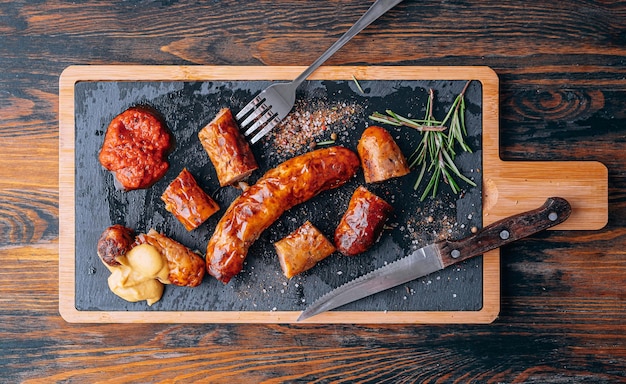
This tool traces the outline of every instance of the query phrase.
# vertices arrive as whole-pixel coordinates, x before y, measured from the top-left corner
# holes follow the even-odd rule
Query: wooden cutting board
[[[76,239],[81,238],[83,228],[76,228],[77,216],[77,182],[76,175],[82,176],[82,160],[77,149],[83,143],[77,143],[77,90],[81,82],[205,82],[263,80],[288,80],[296,77],[305,68],[299,67],[153,66],[71,66],[64,71],[60,79],[60,166],[59,309],[61,314],[68,322],[100,322],[293,323],[301,310],[243,310],[235,308],[231,310],[149,310],[139,307],[102,308],[85,306],[79,301],[81,297],[101,294],[101,292],[83,292],[85,288],[77,277],[84,271],[77,271],[77,257],[87,257],[76,253]],[[482,224],[486,225],[507,216],[538,207],[550,196],[558,196],[568,199],[574,210],[569,220],[555,228],[563,230],[593,230],[602,228],[608,220],[608,179],[606,166],[597,162],[503,162],[499,156],[499,111],[497,75],[488,67],[321,67],[309,80],[347,81],[390,80],[460,81],[473,80],[479,82],[482,130],[482,170]],[[488,323],[496,318],[500,309],[500,277],[499,250],[486,253],[478,262],[481,271],[480,304],[478,308],[457,310],[424,310],[346,310],[325,313],[308,320],[317,323]]]

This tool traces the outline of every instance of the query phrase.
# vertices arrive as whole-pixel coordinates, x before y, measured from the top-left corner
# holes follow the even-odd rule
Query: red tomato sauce
[[[149,187],[162,177],[168,169],[169,165],[166,160],[167,153],[170,148],[170,135],[161,119],[153,111],[143,107],[132,107],[115,117],[108,126],[103,145],[99,157],[99,161],[105,168],[114,173],[117,180],[124,190],[131,190]]]

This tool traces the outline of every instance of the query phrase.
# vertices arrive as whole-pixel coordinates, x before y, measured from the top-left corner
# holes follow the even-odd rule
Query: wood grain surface
[[[485,225],[509,216],[534,209],[549,197],[558,196],[566,198],[574,208],[572,216],[558,228],[574,230],[603,228],[607,220],[607,171],[602,163],[589,161],[551,162],[503,162],[498,155],[498,78],[491,68],[470,66],[443,67],[385,66],[323,66],[310,79],[331,80],[349,80],[356,75],[361,82],[369,80],[473,80],[481,83],[482,128],[482,166],[480,172],[485,181],[483,192],[485,204],[482,221]],[[136,311],[85,311],[76,309],[75,289],[80,289],[75,264],[76,229],[73,224],[77,213],[75,206],[75,175],[79,175],[75,159],[81,159],[75,136],[77,116],[74,107],[80,96],[75,95],[75,85],[82,81],[101,81],[172,80],[181,81],[285,79],[294,78],[306,68],[302,67],[272,66],[268,67],[212,66],[70,66],[61,74],[59,94],[60,156],[60,220],[68,224],[60,228],[59,284],[60,288],[60,313],[69,322],[202,322],[291,323],[296,321],[300,311],[231,311],[191,312],[163,311],[156,312]],[[483,264],[482,308],[474,311],[353,311],[322,314],[307,322],[322,323],[485,323],[493,321],[500,311],[499,249],[485,253]]]
[[[578,231],[560,230],[545,232],[501,249],[501,312],[496,322],[486,325],[409,325],[97,324],[68,324],[58,315],[58,258],[59,232],[67,223],[59,221],[58,82],[62,69],[75,64],[206,65],[308,65],[367,9],[369,1],[213,1],[204,3],[176,1],[59,2],[43,1],[0,1],[0,144],[0,261],[0,363],[5,382],[460,382],[609,383],[626,381],[626,250],[626,33],[626,4],[619,2],[583,1],[558,2],[530,1],[435,2],[406,0],[365,30],[327,62],[331,65],[487,65],[500,77],[499,154],[503,161],[600,161],[608,170],[608,224],[600,229]]]

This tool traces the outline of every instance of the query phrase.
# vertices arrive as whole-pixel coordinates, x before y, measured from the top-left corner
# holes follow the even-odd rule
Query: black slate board
[[[481,176],[482,160],[482,84],[476,80],[471,83],[466,93],[468,142],[474,153],[461,154],[456,162],[463,173],[477,183],[477,188],[461,183],[464,190],[460,196],[453,195],[447,186],[442,186],[436,199],[419,200],[423,187],[413,191],[417,173],[368,187],[393,205],[395,212],[378,243],[367,252],[356,257],[347,257],[335,253],[307,272],[290,280],[282,275],[272,244],[292,231],[308,219],[330,238],[355,188],[364,183],[362,173],[349,183],[335,190],[325,192],[310,201],[287,212],[265,232],[251,248],[243,271],[226,285],[208,276],[198,288],[167,286],[162,299],[150,307],[143,302],[129,303],[112,294],[107,287],[108,271],[96,256],[96,243],[102,231],[111,224],[122,224],[141,232],[154,228],[202,254],[220,216],[240,191],[232,187],[220,188],[213,168],[196,135],[223,106],[237,111],[253,96],[268,85],[268,81],[144,82],[81,81],[75,84],[75,196],[76,232],[75,307],[84,311],[300,311],[324,293],[352,279],[375,269],[439,238],[458,238],[468,235],[472,226],[482,226]],[[308,81],[301,86],[295,112],[305,113],[323,109],[333,112],[350,110],[336,121],[328,123],[316,141],[327,141],[331,132],[339,134],[336,144],[355,150],[357,141],[365,127],[376,124],[367,118],[372,112],[390,109],[402,115],[422,118],[429,88],[436,93],[435,116],[441,120],[466,81],[359,81],[363,93],[354,81]],[[126,192],[116,190],[112,175],[100,166],[97,157],[109,122],[126,108],[139,104],[150,105],[161,113],[175,137],[175,148],[169,157],[170,171],[150,189]],[[337,310],[380,311],[476,311],[482,309],[482,259],[478,258],[347,305]],[[223,209],[197,229],[189,233],[165,208],[159,197],[165,188],[186,166],[204,189],[214,197]],[[278,139],[273,135],[252,147],[261,169],[252,175],[250,183],[259,178],[263,172],[289,157],[311,150],[308,143],[287,148],[277,145]],[[392,134],[405,154],[409,156],[421,137],[419,132],[408,128],[385,126]]]

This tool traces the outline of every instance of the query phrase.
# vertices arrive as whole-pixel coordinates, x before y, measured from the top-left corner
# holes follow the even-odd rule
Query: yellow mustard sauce
[[[149,306],[161,299],[164,289],[164,284],[170,284],[168,279],[169,271],[167,261],[163,255],[153,246],[148,244],[142,244],[134,247],[123,256],[120,256],[115,259],[122,265],[112,267],[107,265],[111,273],[108,279],[108,285],[112,292],[127,301],[134,302],[146,300]]]

